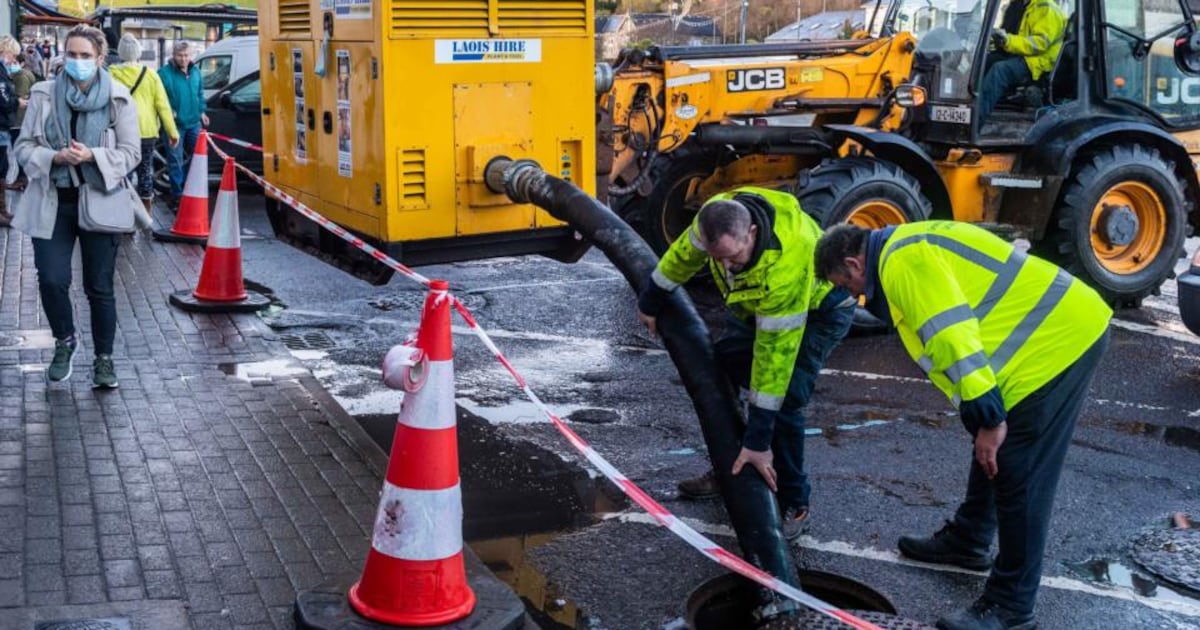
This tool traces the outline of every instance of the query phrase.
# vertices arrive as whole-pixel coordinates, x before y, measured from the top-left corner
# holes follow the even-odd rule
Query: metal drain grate
[[[40,622],[34,626],[35,630],[132,630],[129,620],[125,618],[104,618],[102,619],[67,620],[58,621]]]
[[[367,301],[369,305],[382,311],[407,311],[419,314],[424,305],[426,293],[417,292],[403,292],[396,294]],[[475,310],[486,305],[486,298],[480,294],[455,294],[469,310]]]
[[[1146,533],[1134,542],[1132,551],[1134,559],[1147,570],[1172,583],[1193,590],[1200,591],[1200,529],[1161,529]]]
[[[306,333],[285,333],[280,335],[280,338],[288,349],[293,350],[322,350],[334,348],[338,345],[330,336],[321,331],[315,331]]]
[[[760,630],[843,630],[849,626],[838,620],[816,612],[807,611],[795,617],[776,619],[759,626]],[[933,630],[932,626],[886,613],[867,611],[850,610],[850,613],[863,620],[872,623],[885,630]]]

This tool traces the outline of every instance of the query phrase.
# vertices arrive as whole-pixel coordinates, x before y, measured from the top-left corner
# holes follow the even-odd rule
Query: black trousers
[[[1107,346],[1109,335],[1107,331],[1078,360],[1052,380],[1013,407],[1007,416],[1008,434],[997,455],[998,475],[991,481],[972,453],[967,493],[954,518],[958,533],[967,537],[971,545],[986,550],[995,535],[999,535],[998,554],[985,588],[983,597],[1018,613],[1032,613],[1035,605],[1050,518],[1059,478],[1080,410],[1095,371]]]

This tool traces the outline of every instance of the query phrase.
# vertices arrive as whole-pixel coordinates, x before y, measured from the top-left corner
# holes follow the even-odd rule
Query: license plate
[[[934,105],[931,109],[931,119],[935,122],[939,122],[968,125],[971,121],[971,109],[966,107],[956,107],[940,106]]]

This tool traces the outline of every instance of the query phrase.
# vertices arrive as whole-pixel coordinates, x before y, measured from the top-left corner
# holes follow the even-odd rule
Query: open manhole
[[[757,626],[753,613],[758,604],[758,593],[761,587],[736,574],[724,574],[705,582],[692,591],[686,603],[686,623],[691,630],[725,630],[731,628],[757,628],[761,630],[844,630],[847,626],[838,620],[815,612],[805,611],[791,617],[779,617]],[[846,577],[820,571],[800,569],[799,576],[805,592],[887,630],[932,630],[931,626],[899,617],[890,601],[880,593],[861,583]]]
[[[314,331],[305,333],[284,333],[280,334],[280,338],[286,347],[291,350],[323,350],[333,348],[337,346],[336,342],[324,332],[320,331]]]
[[[422,292],[406,291],[384,297],[368,300],[368,305],[385,312],[396,311],[406,311],[419,314],[425,305],[426,293]],[[482,294],[460,293],[453,293],[469,310],[474,311],[486,305],[486,299]]]
[[[1200,592],[1200,529],[1187,529],[1175,528],[1153,530],[1143,535],[1134,542],[1132,552],[1133,558],[1148,571],[1167,581]]]

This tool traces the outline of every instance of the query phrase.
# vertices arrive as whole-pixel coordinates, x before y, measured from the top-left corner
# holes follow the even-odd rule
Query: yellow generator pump
[[[520,205],[488,190],[483,181],[484,166],[497,157],[532,159],[592,194],[595,169],[594,117],[593,12],[590,0],[282,0],[259,3],[262,72],[264,169],[267,180],[405,264],[418,265],[534,252],[572,261],[587,249],[568,227],[531,205]],[[268,210],[277,236],[375,283],[385,283],[391,272],[301,216],[269,199]]]

